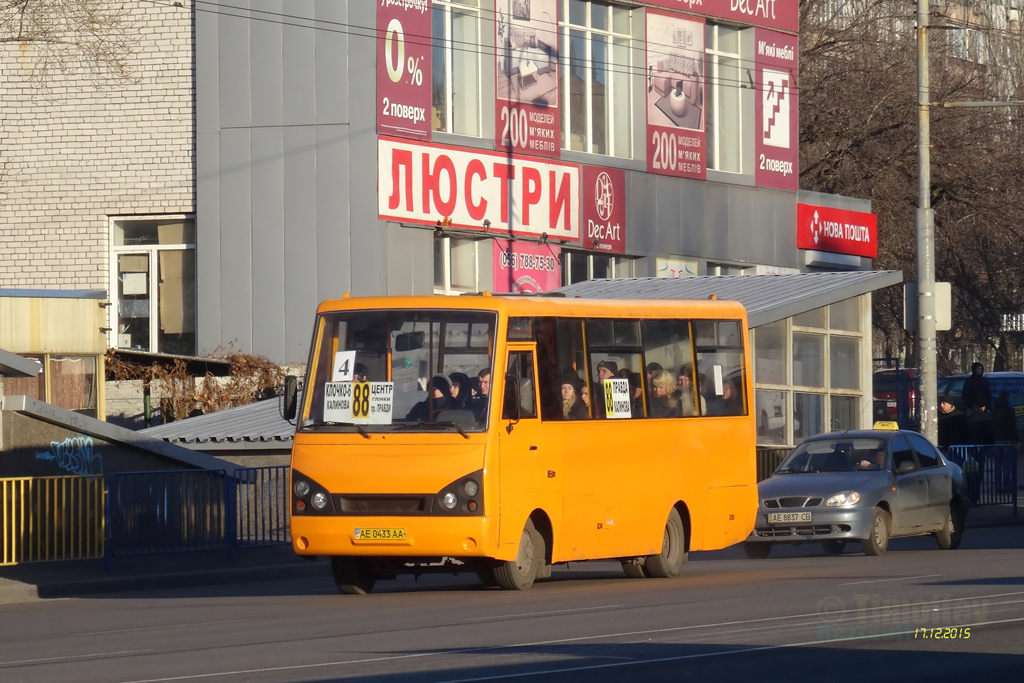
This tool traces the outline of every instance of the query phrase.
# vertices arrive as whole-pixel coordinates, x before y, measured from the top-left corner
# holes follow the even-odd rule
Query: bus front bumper
[[[293,550],[299,555],[312,556],[423,557],[461,557],[494,558],[497,552],[498,522],[496,517],[365,517],[343,516],[292,516],[290,526]]]

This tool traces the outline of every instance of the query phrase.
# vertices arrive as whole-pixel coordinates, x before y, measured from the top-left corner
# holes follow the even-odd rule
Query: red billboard
[[[647,15],[646,98],[647,125],[646,130],[647,167],[649,173],[704,180],[706,176],[704,49],[704,21],[676,15],[661,14],[648,11]]]
[[[798,11],[798,0],[645,0],[646,4],[679,11],[690,12],[701,15],[731,20],[744,25],[772,28],[797,33],[799,28]]]
[[[380,137],[378,141],[378,205],[380,217],[406,222],[434,225],[440,219],[449,219],[452,227],[562,240],[575,242],[579,240],[580,192],[580,166],[556,161],[507,156],[501,153]]]
[[[620,254],[625,253],[626,205],[625,171],[618,169],[582,166],[582,187],[583,193],[582,204],[581,241],[584,249]]]
[[[496,96],[495,117],[497,147],[509,153],[559,158],[561,145],[561,122],[559,106],[558,0],[496,0],[495,12],[496,50]]]
[[[555,245],[517,242],[506,240],[494,240],[493,245],[493,264],[494,282],[493,291],[499,293],[537,293],[551,291],[561,286],[560,247]]]
[[[873,258],[877,257],[877,218],[875,214],[851,211],[805,204],[797,204],[797,248],[806,249]]]
[[[431,135],[432,100],[431,39],[431,0],[411,0],[404,2],[380,2],[377,8],[377,56],[377,133],[424,140],[429,140]]]
[[[755,118],[758,124],[755,136],[755,182],[757,186],[798,191],[798,93],[795,83],[798,66],[798,42],[795,36],[759,28],[755,30],[755,55],[757,95],[755,99]]]

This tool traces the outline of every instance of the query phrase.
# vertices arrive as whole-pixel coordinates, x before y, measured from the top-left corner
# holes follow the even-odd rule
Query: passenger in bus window
[[[353,370],[353,376],[352,381],[357,383],[368,382],[368,368],[362,363],[355,363]]]
[[[406,421],[428,421],[440,411],[454,409],[454,404],[450,392],[450,386],[448,380],[442,375],[436,375],[427,384],[428,397],[422,401],[414,405],[406,416]]]
[[[680,367],[678,378],[679,396],[681,407],[681,412],[683,416],[691,416],[696,415],[696,396],[693,388],[692,367],[689,363]],[[702,395],[700,398],[702,413],[706,412],[706,401]]]
[[[476,379],[478,384],[476,395],[472,396],[467,404],[477,420],[482,423],[485,419],[486,411],[489,398],[490,378],[490,368],[484,368],[478,372]]]
[[[670,373],[663,370],[652,376],[651,384],[650,417],[682,417],[680,402],[676,395],[677,387],[676,382]]]
[[[470,409],[467,405],[470,400],[472,392],[468,375],[460,372],[455,372],[448,376],[451,383],[451,395],[453,402],[453,408],[458,409]]]
[[[648,382],[652,379],[655,374],[664,370],[663,366],[656,362],[648,363],[645,369]]]
[[[713,396],[708,403],[708,415],[743,415],[743,405],[741,393],[736,389],[734,380],[730,379],[724,379],[722,386],[722,396]]]
[[[616,361],[604,360],[597,365],[598,380],[603,383],[604,380],[614,378],[619,370]]]
[[[582,382],[574,372],[568,371],[562,374],[561,383],[562,415],[562,419],[571,420],[576,420],[587,419],[588,416],[586,407],[580,398],[579,394]]]
[[[642,381],[640,373],[636,372],[626,371],[631,397],[631,416],[635,418],[644,416],[643,399],[643,395],[641,383]]]

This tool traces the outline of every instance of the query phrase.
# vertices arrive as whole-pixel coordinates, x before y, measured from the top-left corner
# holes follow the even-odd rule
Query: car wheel
[[[332,577],[338,589],[342,594],[353,595],[365,595],[372,591],[376,582],[376,578],[366,561],[359,558],[343,557],[331,557],[330,562]]]
[[[942,529],[934,534],[937,542],[940,549],[947,550],[954,550],[959,547],[962,539],[963,531],[963,520],[959,512],[951,505],[947,512],[947,518]]]
[[[508,590],[526,590],[532,586],[537,576],[540,565],[544,562],[545,554],[544,540],[533,524],[532,520],[528,520],[522,533],[516,560],[503,562],[493,570],[494,581],[502,588]]]
[[[862,540],[861,544],[864,554],[871,556],[879,556],[886,552],[889,540],[889,535],[891,527],[891,518],[889,512],[877,507],[874,511],[874,515],[869,538]]]
[[[687,559],[687,554],[685,548],[685,532],[679,512],[673,508],[669,515],[664,528],[662,550],[660,554],[647,556],[644,568],[644,573],[647,577],[656,578],[671,578],[678,575]]]
[[[822,542],[822,546],[826,554],[831,555],[839,555],[843,553],[846,547],[847,541],[842,539],[830,539]]]
[[[744,542],[743,545],[744,552],[749,559],[764,559],[768,557],[771,551],[771,543],[765,542]]]

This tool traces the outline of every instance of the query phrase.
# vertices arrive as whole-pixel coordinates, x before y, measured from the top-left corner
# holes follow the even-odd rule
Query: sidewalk
[[[976,506],[969,510],[965,526],[966,529],[975,528],[1024,524],[1024,495],[1018,502],[1016,516],[1014,516],[1014,509],[1012,504]]]
[[[325,560],[312,561],[299,559],[289,545],[261,548],[248,548],[236,550],[230,562],[225,551],[201,551],[113,558],[110,572],[104,571],[103,560],[83,560],[24,564],[0,568],[0,604],[50,598],[74,597],[103,593],[150,590],[235,583],[296,579],[318,576],[330,577],[329,564]]]

